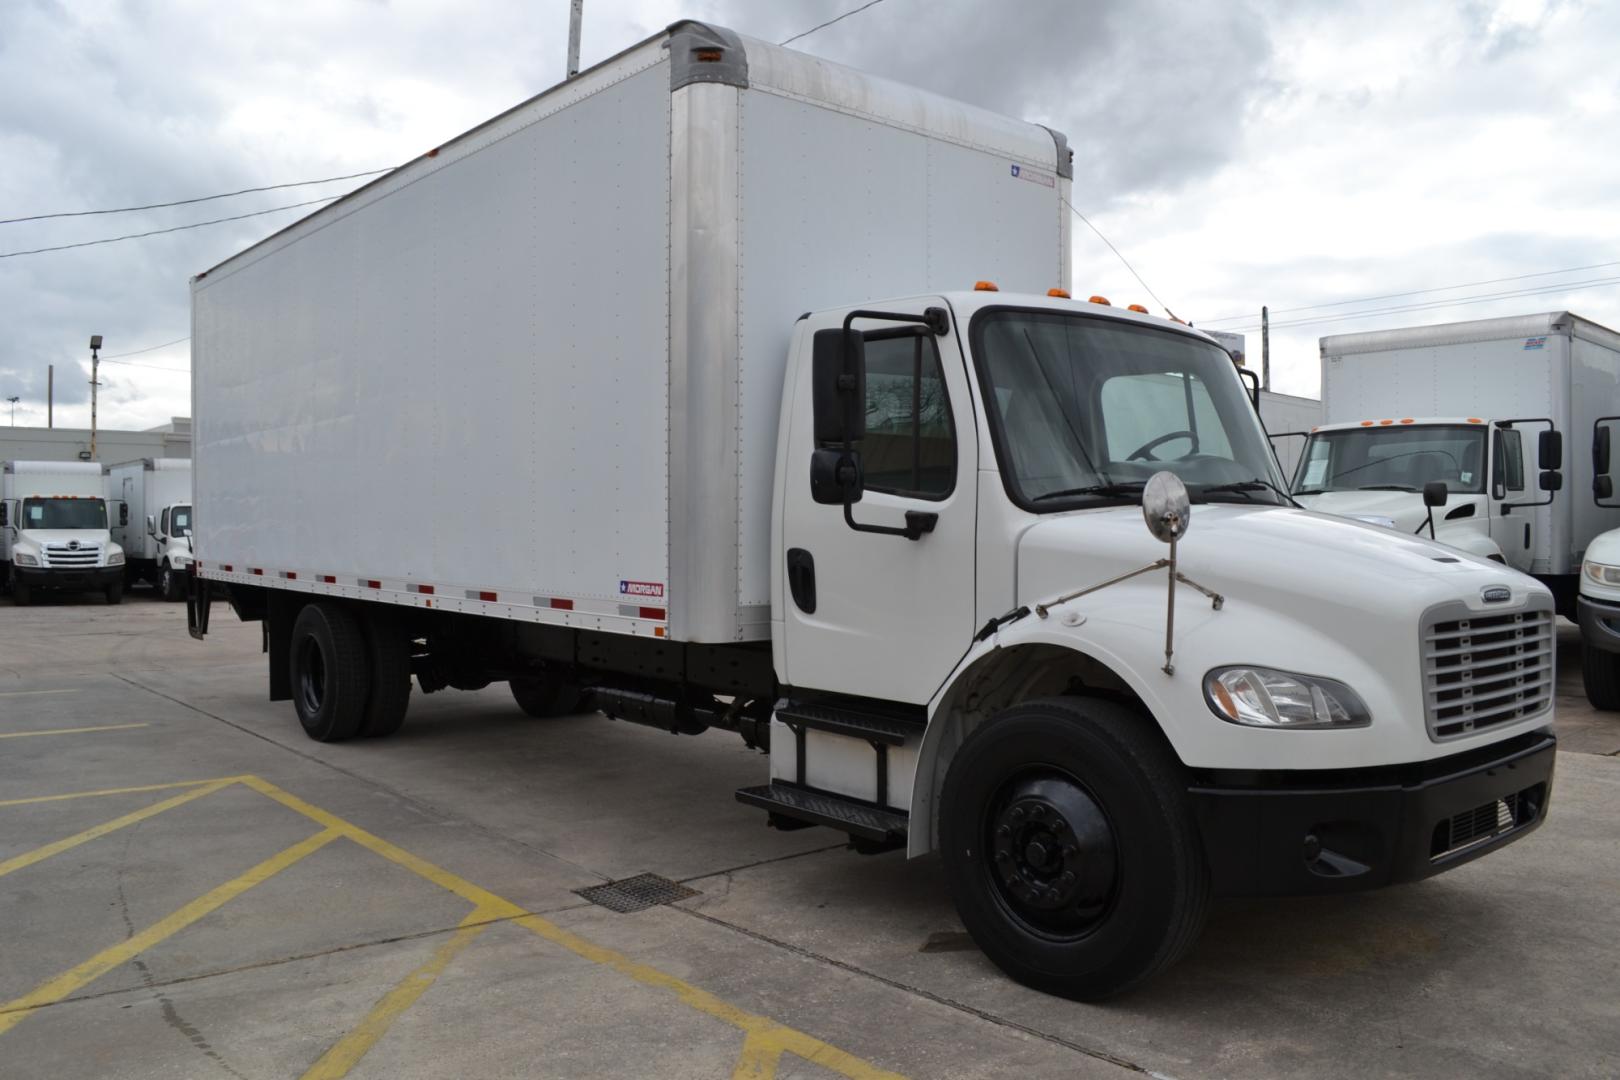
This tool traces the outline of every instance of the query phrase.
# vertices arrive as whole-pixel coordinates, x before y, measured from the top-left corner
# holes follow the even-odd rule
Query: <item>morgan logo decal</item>
[[[1529,337],[1524,341],[1523,350],[1526,351],[1539,350],[1544,348],[1547,340],[1546,336]]]
[[[663,583],[625,580],[619,580],[619,591],[621,595],[648,598],[662,598],[664,594],[664,587]]]
[[[1499,585],[1486,587],[1481,592],[1481,600],[1486,603],[1499,603],[1508,601],[1511,597],[1511,591],[1508,587]]]

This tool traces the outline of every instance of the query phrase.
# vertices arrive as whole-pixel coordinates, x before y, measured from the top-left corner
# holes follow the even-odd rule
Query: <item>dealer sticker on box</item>
[[[1014,178],[1029,181],[1047,187],[1055,187],[1055,178],[1053,174],[1030,168],[1013,162],[1010,166],[1010,175]]]
[[[621,579],[619,583],[619,591],[621,595],[644,598],[662,598],[664,594],[664,583],[626,580]]]

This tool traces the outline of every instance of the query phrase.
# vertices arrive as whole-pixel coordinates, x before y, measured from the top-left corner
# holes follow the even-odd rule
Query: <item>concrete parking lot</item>
[[[731,798],[734,788],[761,781],[765,762],[727,733],[682,738],[593,717],[538,722],[520,714],[504,688],[416,697],[405,729],[393,739],[322,746],[305,739],[289,705],[267,703],[259,631],[219,607],[206,644],[186,637],[183,610],[135,590],[121,607],[61,600],[21,609],[0,601],[0,1076],[399,1077],[407,1076],[926,1077],[1617,1076],[1620,1065],[1620,716],[1588,709],[1565,627],[1557,788],[1548,824],[1524,842],[1432,881],[1348,898],[1222,901],[1192,956],[1162,979],[1118,1002],[1086,1006],[1025,991],[990,966],[960,931],[935,861],[855,854],[824,829],[779,834]],[[692,890],[686,898],[621,914],[576,892],[646,873]]]

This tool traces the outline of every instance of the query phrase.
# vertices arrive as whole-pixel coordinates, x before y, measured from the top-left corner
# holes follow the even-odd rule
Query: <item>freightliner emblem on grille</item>
[[[1497,585],[1483,588],[1481,592],[1482,601],[1486,603],[1496,603],[1509,601],[1511,597],[1511,591],[1508,587]]]

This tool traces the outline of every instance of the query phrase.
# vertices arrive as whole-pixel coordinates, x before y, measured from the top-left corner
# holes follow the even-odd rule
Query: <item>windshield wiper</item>
[[[1391,484],[1378,484],[1376,485],[1363,485],[1358,487],[1357,490],[1368,491],[1397,491],[1411,493],[1416,493],[1419,489],[1407,485]]]
[[[1131,481],[1127,482],[1111,482],[1048,492],[1032,497],[1032,503],[1056,498],[1089,495],[1111,496],[1115,497],[1140,495],[1145,485],[1145,481]]]
[[[1252,493],[1259,490],[1268,490],[1280,496],[1289,503],[1297,507],[1300,505],[1286,492],[1259,477],[1246,481],[1201,487],[1199,494],[1206,495],[1216,493],[1234,493],[1252,497]]]

